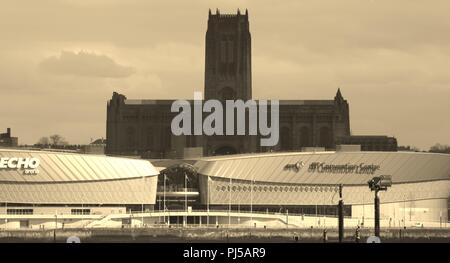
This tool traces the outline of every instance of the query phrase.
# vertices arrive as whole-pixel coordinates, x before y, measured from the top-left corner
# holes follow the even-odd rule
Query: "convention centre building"
[[[288,213],[316,215],[336,215],[336,205],[339,199],[338,189],[341,184],[346,216],[360,219],[360,223],[364,223],[364,218],[374,218],[374,194],[368,186],[368,181],[375,177],[391,176],[392,186],[379,194],[381,202],[381,217],[392,225],[408,221],[425,222],[447,222],[450,191],[450,155],[412,152],[333,152],[297,152],[215,157],[205,158],[196,162],[199,179],[199,185],[200,193],[201,204],[209,204],[209,207],[222,206],[240,207],[239,209]]]

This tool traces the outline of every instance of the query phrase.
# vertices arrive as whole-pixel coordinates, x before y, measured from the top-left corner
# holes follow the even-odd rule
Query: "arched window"
[[[172,143],[172,136],[171,127],[166,127],[164,130],[163,128],[164,132],[163,136],[164,140],[163,144],[164,146],[164,150],[169,151],[171,149]]]
[[[324,127],[320,128],[320,145],[319,145],[320,147],[331,148],[332,146],[332,136],[331,131],[329,127]]]
[[[129,148],[133,148],[135,147],[136,137],[135,139],[136,135],[135,128],[131,126],[129,126],[126,130],[127,145]]]
[[[280,146],[281,150],[290,150],[292,149],[292,145],[290,129],[287,127],[283,127],[281,128],[280,141]]]
[[[307,147],[311,146],[311,142],[309,128],[305,126],[300,129],[300,147]]]
[[[146,149],[149,150],[153,148],[153,129],[151,127],[147,127],[145,131],[146,145]]]

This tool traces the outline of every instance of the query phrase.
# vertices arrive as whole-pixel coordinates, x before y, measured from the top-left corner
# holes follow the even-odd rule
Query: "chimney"
[[[11,128],[7,128],[7,136],[10,137],[11,137]]]

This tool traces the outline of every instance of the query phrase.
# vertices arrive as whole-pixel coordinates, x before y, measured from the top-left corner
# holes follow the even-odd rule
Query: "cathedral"
[[[338,89],[333,99],[327,100],[279,100],[279,140],[277,145],[270,147],[264,147],[260,145],[258,135],[209,136],[203,135],[186,135],[174,136],[171,131],[171,121],[177,114],[170,111],[173,100],[129,99],[124,95],[114,92],[107,106],[107,142],[106,153],[113,155],[138,155],[144,158],[187,158],[195,156],[207,156],[229,154],[275,151],[298,151],[310,147],[319,147],[327,149],[335,149],[337,141],[343,138],[350,138],[349,105]],[[217,10],[215,14],[209,11],[206,39],[204,93],[205,100],[215,99],[223,102],[227,100],[242,100],[246,101],[252,99],[252,82],[251,39],[248,10],[242,13],[238,10],[237,14],[222,14]]]

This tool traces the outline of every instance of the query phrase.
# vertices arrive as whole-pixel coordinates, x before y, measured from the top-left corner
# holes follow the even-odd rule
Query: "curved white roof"
[[[93,155],[70,153],[22,150],[0,149],[0,158],[37,158],[41,164],[35,169],[39,172],[35,174],[26,174],[24,169],[0,168],[0,182],[52,182],[75,181],[87,181],[110,180],[140,177],[155,176],[159,174],[150,162],[145,160],[110,157],[99,155]]]
[[[200,174],[208,176],[265,182],[293,183],[302,184],[338,184],[363,185],[374,176],[391,175],[394,183],[401,183],[450,179],[450,154],[442,154],[407,152],[288,152],[286,153],[275,153],[234,155],[204,158],[197,161],[195,165]],[[332,171],[314,169],[314,165],[331,166],[367,166],[378,167],[371,173],[359,173],[355,170],[351,171],[338,170]],[[293,165],[298,164],[298,170]]]

